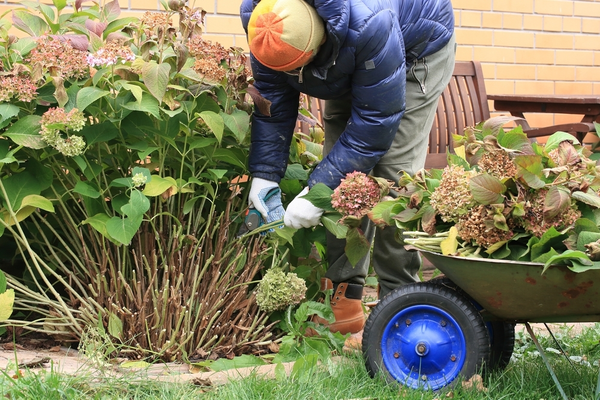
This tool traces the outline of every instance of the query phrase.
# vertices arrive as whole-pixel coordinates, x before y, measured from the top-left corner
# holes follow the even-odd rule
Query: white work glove
[[[324,210],[313,205],[310,201],[301,197],[308,193],[309,189],[307,186],[296,196],[288,206],[285,213],[284,220],[285,226],[289,226],[296,229],[305,228],[309,228],[318,225]]]
[[[269,223],[280,220],[283,218],[285,211],[282,204],[281,197],[281,191],[278,184],[276,182],[260,178],[252,178],[249,196],[249,207],[254,208],[261,214],[266,223]]]

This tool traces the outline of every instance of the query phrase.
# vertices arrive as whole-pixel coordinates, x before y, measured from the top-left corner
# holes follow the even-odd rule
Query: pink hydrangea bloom
[[[377,181],[373,178],[361,172],[356,171],[346,175],[332,195],[331,200],[332,206],[345,217],[352,216],[360,218],[368,213],[379,201],[381,197],[381,189]]]

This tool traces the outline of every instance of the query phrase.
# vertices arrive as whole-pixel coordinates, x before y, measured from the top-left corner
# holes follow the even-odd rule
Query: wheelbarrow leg
[[[530,336],[534,342],[539,352],[559,391],[561,395],[564,400],[569,400],[565,393],[545,354],[545,353],[537,339],[529,323],[525,321],[525,326]]]

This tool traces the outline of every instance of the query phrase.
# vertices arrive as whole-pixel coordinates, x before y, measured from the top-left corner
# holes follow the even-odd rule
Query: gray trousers
[[[397,183],[400,171],[405,171],[411,175],[424,167],[427,153],[428,137],[434,120],[439,98],[451,79],[454,67],[456,43],[453,36],[449,43],[436,53],[416,61],[407,72],[406,93],[406,110],[390,149],[373,169],[372,175],[388,179]],[[380,288],[380,298],[401,285],[419,280],[418,274],[421,264],[421,259],[417,252],[407,252],[395,239],[396,227],[377,228],[365,217],[362,230],[373,245],[372,261],[374,270],[378,276]],[[344,252],[346,241],[328,233],[327,240],[327,257],[329,265],[325,276],[336,283],[345,282],[364,285],[369,268],[370,255],[365,256],[354,268],[349,262]],[[343,132],[351,112],[351,101],[349,95],[344,98],[326,101],[324,112],[324,124],[325,134],[324,153],[328,153]]]

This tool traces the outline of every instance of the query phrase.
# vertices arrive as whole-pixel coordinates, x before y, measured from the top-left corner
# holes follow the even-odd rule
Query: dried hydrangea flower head
[[[546,196],[548,192],[548,188],[543,188],[536,191],[531,191],[525,195],[526,202],[524,215],[521,218],[521,222],[525,230],[540,238],[547,230],[553,227],[559,230],[568,227],[573,226],[576,220],[581,217],[581,213],[578,209],[574,200],[572,200],[568,207],[562,212],[551,218],[546,218],[544,212],[545,208]]]
[[[473,242],[480,246],[487,248],[499,242],[510,240],[515,234],[510,230],[503,230],[498,228],[493,225],[493,216],[492,207],[485,205],[479,205],[472,208],[466,213],[460,216],[456,225],[458,235],[462,240]],[[512,225],[511,220],[509,220],[509,225]]]
[[[81,154],[85,147],[85,141],[79,136],[67,134],[71,131],[80,131],[85,125],[85,119],[83,113],[75,108],[67,113],[64,108],[51,108],[42,115],[40,135],[47,144],[66,156],[72,157]]]
[[[305,281],[292,272],[285,273],[280,269],[276,268],[272,268],[267,271],[258,285],[256,291],[256,300],[257,304],[262,311],[269,313],[279,310],[285,310],[288,306],[299,304],[305,297],[306,290],[307,290]]]
[[[480,167],[480,169],[501,180],[503,179],[516,177],[517,172],[517,168],[514,162],[508,153],[504,150],[500,148],[496,148],[483,154],[476,164]]]
[[[478,173],[472,170],[465,171],[462,166],[456,165],[448,165],[443,171],[442,177],[438,186],[431,195],[430,202],[431,206],[436,210],[441,217],[443,221],[448,222],[450,221],[457,222],[459,217],[468,212],[469,209],[476,205],[469,186],[470,179]]]
[[[247,84],[248,78],[252,75],[247,66],[246,57],[243,52],[233,48],[225,49],[222,45],[205,40],[198,36],[193,36],[188,43],[189,52],[195,59],[194,70],[209,82],[221,82],[226,76],[228,79],[228,84],[237,84],[238,86]]]
[[[64,41],[48,36],[42,36],[36,41],[37,45],[30,53],[29,60],[34,70],[32,73],[34,80],[41,79],[43,74],[48,72],[51,76],[65,79],[74,78],[82,78],[86,76],[90,73],[89,66],[87,62],[87,52],[81,50],[75,49],[69,41]]]
[[[382,187],[381,183],[376,179],[361,172],[356,171],[346,175],[346,178],[342,179],[340,184],[334,191],[331,197],[331,204],[343,217],[350,216],[360,218],[367,214],[380,200],[386,194],[390,186]]]
[[[117,41],[109,41],[93,54],[88,54],[87,59],[88,64],[93,67],[98,66],[104,67],[107,66],[115,65],[119,62],[123,64],[128,61],[135,61],[135,55],[129,47]]]
[[[37,97],[37,87],[33,81],[29,76],[16,74],[14,75],[5,75],[0,77],[0,102],[8,102],[12,99],[16,99],[23,102],[31,102]]]

